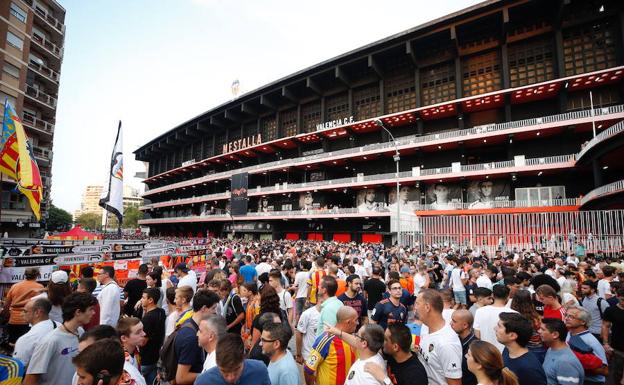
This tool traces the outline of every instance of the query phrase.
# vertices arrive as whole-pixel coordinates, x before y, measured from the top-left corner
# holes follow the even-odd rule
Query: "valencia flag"
[[[38,167],[34,158],[31,144],[27,137],[20,119],[17,115],[14,108],[10,105],[7,98],[4,107],[4,116],[2,128],[2,135],[0,138],[0,172],[6,175],[17,183],[17,189],[26,196],[30,204],[32,210],[37,220],[40,221],[40,206],[43,193],[42,182]]]

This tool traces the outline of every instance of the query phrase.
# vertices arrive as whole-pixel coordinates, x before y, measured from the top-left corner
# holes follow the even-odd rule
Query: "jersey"
[[[25,369],[23,364],[19,360],[0,354],[0,384],[5,385],[17,385],[22,383],[22,380],[25,374]]]
[[[344,384],[350,369],[356,358],[354,349],[349,345],[338,337],[325,332],[316,339],[304,365],[304,370],[311,375],[315,375],[317,385],[342,385]]]
[[[321,281],[323,277],[327,275],[324,270],[316,270],[318,271],[311,272],[309,278],[307,282],[310,288],[310,292],[308,300],[313,305],[317,303],[317,295],[319,286]]]
[[[381,326],[385,330],[389,324],[398,323],[407,323],[407,309],[401,302],[397,307],[392,303],[390,299],[386,298],[376,304],[371,316],[371,319]]]

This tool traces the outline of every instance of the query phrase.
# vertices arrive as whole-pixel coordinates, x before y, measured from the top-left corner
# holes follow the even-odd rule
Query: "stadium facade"
[[[622,247],[624,191],[624,49],[624,3],[617,1],[562,0],[558,1],[487,1],[357,49],[287,76],[210,110],[153,139],[135,151],[136,159],[148,163],[143,224],[155,235],[232,235],[259,238],[317,239],[374,242],[396,242],[396,230],[400,230],[402,241],[480,246],[558,247],[583,242],[590,249],[616,250]]]

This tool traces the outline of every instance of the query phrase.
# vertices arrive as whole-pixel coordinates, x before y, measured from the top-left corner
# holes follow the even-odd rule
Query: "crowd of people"
[[[460,250],[446,246],[406,247],[320,241],[263,241],[214,239],[207,243],[206,268],[200,272],[183,262],[169,272],[157,258],[140,266],[137,275],[119,287],[112,266],[81,268],[79,280],[71,283],[67,272],[57,269],[45,286],[38,282],[38,269],[27,268],[24,280],[12,286],[3,301],[4,331],[7,335],[6,354],[0,356],[0,384],[91,385],[141,384],[256,385],[570,385],[624,384],[624,253],[576,255],[570,251],[556,253],[539,250],[499,250],[492,255],[474,250]]]

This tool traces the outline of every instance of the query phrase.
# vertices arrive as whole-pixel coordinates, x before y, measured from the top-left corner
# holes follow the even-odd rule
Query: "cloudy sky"
[[[55,205],[71,212],[80,207],[81,194],[87,185],[105,183],[118,121],[122,120],[125,161],[125,183],[141,189],[141,181],[133,177],[136,172],[144,170],[143,163],[134,161],[133,150],[178,124],[230,99],[232,81],[239,78],[242,92],[249,91],[272,81],[340,54],[477,3],[473,0],[416,1],[328,0],[304,1],[258,0],[92,0],[59,0],[66,9],[66,35],[54,143],[52,198]]]

